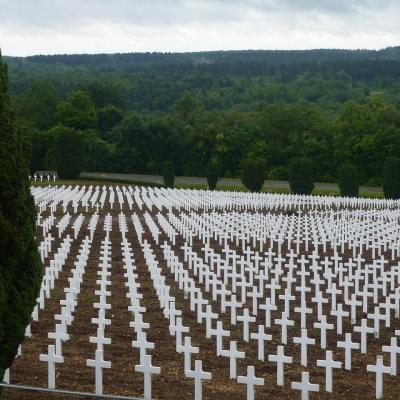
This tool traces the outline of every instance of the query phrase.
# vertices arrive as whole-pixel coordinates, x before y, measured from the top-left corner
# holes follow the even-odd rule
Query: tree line
[[[176,175],[206,176],[209,163],[217,163],[222,177],[241,177],[243,159],[264,159],[267,165],[265,179],[288,180],[291,161],[302,157],[311,161],[315,181],[334,182],[339,180],[339,166],[351,163],[357,170],[359,184],[380,185],[382,181],[384,162],[387,157],[397,157],[400,153],[400,59],[397,47],[378,52],[329,51],[264,53],[260,52],[234,52],[190,53],[183,55],[157,54],[35,57],[28,59],[10,59],[12,99],[19,126],[32,144],[31,171],[58,169],[60,163],[76,166],[76,170],[161,174],[164,161],[172,161]],[[58,160],[62,156],[67,156],[62,135],[70,135],[75,150],[68,160]],[[202,63],[194,63],[200,56]]]

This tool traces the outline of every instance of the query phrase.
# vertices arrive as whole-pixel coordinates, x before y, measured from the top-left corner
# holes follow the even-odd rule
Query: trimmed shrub
[[[251,159],[247,158],[242,161],[241,180],[243,184],[249,191],[254,192],[260,192],[263,186],[266,175],[266,159]]]
[[[65,127],[61,125],[59,125],[53,130],[56,135],[55,148],[55,157],[58,176],[63,179],[74,179],[78,177],[82,170],[83,154],[83,148],[81,139],[78,133],[74,129]]]
[[[357,197],[359,194],[359,179],[357,167],[353,165],[349,164],[344,164],[339,167],[337,171],[338,181],[341,196],[350,197]]]
[[[206,166],[206,171],[207,183],[209,187],[210,190],[215,190],[216,187],[221,173],[221,169],[220,165],[217,161],[213,160],[211,160]]]
[[[383,175],[383,190],[385,198],[396,199],[400,199],[400,158],[390,157],[385,160]]]
[[[171,161],[165,161],[163,164],[163,174],[164,186],[166,187],[173,188],[174,186],[174,180],[175,174],[174,163]]]
[[[42,276],[42,267],[35,238],[36,224],[36,212],[28,181],[29,169],[29,156],[30,150],[17,131],[11,106],[8,88],[8,76],[6,67],[2,62],[0,53],[0,239],[0,363],[0,377],[3,377],[4,371],[11,365],[17,352],[18,347],[24,338],[25,330],[31,319],[31,314],[39,292]]]
[[[289,168],[288,174],[289,178],[289,182],[292,193],[297,194],[302,194],[307,195],[311,194],[314,188],[313,177],[313,172],[312,161],[308,159],[304,158],[296,158],[290,163]]]

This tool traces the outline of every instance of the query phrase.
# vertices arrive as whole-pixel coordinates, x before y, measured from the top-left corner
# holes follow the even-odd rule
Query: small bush
[[[385,198],[398,199],[400,198],[400,158],[391,157],[386,159],[384,166],[383,181],[383,190]]]
[[[338,181],[341,196],[350,197],[357,197],[359,194],[359,177],[357,168],[353,165],[349,164],[344,164],[339,167],[337,171]]]
[[[297,194],[303,194],[307,195],[311,194],[314,188],[313,177],[313,169],[311,160],[304,158],[297,158],[292,161],[289,166],[289,182],[292,193]]]
[[[280,166],[278,167],[274,167],[273,170],[272,168],[268,174],[267,179],[270,180],[287,180],[288,178],[288,170],[286,167]]]
[[[220,165],[217,161],[213,160],[211,160],[206,166],[206,171],[207,183],[210,190],[215,190],[216,187],[221,173],[221,169]]]
[[[253,192],[260,192],[263,186],[266,174],[266,160],[262,159],[243,159],[242,164],[241,179],[244,186],[249,190]]]
[[[163,164],[163,173],[164,185],[165,187],[174,188],[174,180],[175,174],[174,163],[171,161],[165,161]]]

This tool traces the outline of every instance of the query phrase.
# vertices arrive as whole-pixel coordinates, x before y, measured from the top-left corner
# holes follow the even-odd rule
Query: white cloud
[[[0,0],[0,46],[6,55],[17,55],[67,53],[81,53],[147,51],[189,51],[231,49],[263,49],[346,48],[379,48],[400,44],[400,34],[397,18],[400,13],[400,3],[394,0],[198,0],[16,0]]]

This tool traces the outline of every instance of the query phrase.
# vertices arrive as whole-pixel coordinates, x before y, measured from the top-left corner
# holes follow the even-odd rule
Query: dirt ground
[[[102,210],[93,241],[72,325],[67,329],[71,339],[63,344],[64,364],[57,364],[56,381],[57,388],[89,392],[94,392],[94,369],[86,366],[86,360],[94,357],[96,345],[89,342],[89,337],[95,334],[96,326],[90,322],[97,312],[93,305],[99,297],[95,295],[101,241],[106,237],[102,229],[105,214],[109,212],[113,217],[113,229],[109,237],[112,242],[111,297],[107,299],[111,306],[106,315],[113,322],[106,330],[106,336],[111,337],[112,345],[105,346],[104,359],[112,362],[112,368],[103,370],[104,394],[143,397],[143,375],[134,371],[134,366],[139,363],[139,350],[130,345],[136,336],[133,329],[128,326],[133,317],[128,310],[129,301],[125,284],[118,217],[121,209],[107,207]],[[149,323],[148,340],[155,343],[155,349],[151,352],[153,365],[161,366],[161,374],[152,377],[152,394],[155,399],[194,399],[194,381],[184,377],[183,356],[175,351],[175,337],[169,334],[169,322],[163,315],[130,215],[134,212],[138,214],[146,231],[145,238],[151,245],[172,293],[176,298],[176,307],[182,311],[183,324],[189,327],[193,345],[200,347],[199,359],[203,360],[203,369],[212,373],[212,381],[203,381],[203,399],[233,400],[246,399],[246,386],[229,379],[229,358],[217,357],[215,339],[206,339],[205,325],[196,323],[196,314],[189,309],[189,304],[166,265],[161,248],[155,244],[144,222],[143,212],[136,207],[131,211],[125,207],[129,232],[126,237],[131,244],[142,295],[141,305],[146,307],[144,321]],[[333,394],[325,393],[325,368],[316,368],[316,360],[324,358],[325,352],[319,348],[319,331],[311,328],[316,320],[316,306],[311,301],[312,293],[306,293],[307,301],[314,306],[313,313],[308,316],[308,336],[316,339],[317,345],[308,347],[308,368],[300,367],[300,345],[293,344],[292,337],[300,335],[300,314],[292,312],[290,318],[295,320],[295,325],[288,329],[288,343],[285,347],[285,355],[293,356],[293,364],[285,364],[285,383],[283,387],[276,386],[276,365],[268,361],[268,354],[276,354],[276,348],[280,343],[280,328],[274,325],[266,332],[273,335],[273,342],[265,342],[266,362],[257,361],[257,341],[251,340],[248,344],[242,340],[242,324],[231,325],[229,313],[220,314],[225,329],[231,330],[231,336],[224,339],[224,349],[229,344],[229,340],[237,340],[239,349],[246,352],[246,358],[237,362],[237,375],[245,375],[247,365],[255,365],[257,377],[265,378],[265,385],[256,389],[256,399],[300,399],[300,392],[290,390],[290,382],[301,380],[301,371],[310,371],[310,382],[320,384],[320,392],[311,394],[310,399],[339,399],[366,400],[375,398],[375,375],[366,372],[366,365],[375,363],[376,354],[382,354],[381,345],[388,345],[395,329],[400,329],[400,321],[394,320],[391,329],[382,329],[380,339],[368,338],[368,354],[364,355],[357,351],[352,351],[352,371],[334,370]],[[39,321],[32,323],[32,336],[24,341],[22,348],[22,356],[16,358],[11,370],[11,383],[47,388],[47,363],[39,362],[39,355],[47,352],[47,346],[54,342],[47,338],[47,333],[53,331],[55,324],[54,315],[60,312],[59,302],[64,296],[63,290],[67,285],[81,242],[88,233],[87,224],[91,214],[80,210],[86,218],[78,237],[73,246],[49,300],[45,301],[45,308],[39,312]],[[69,396],[18,392],[8,389],[3,392],[2,399],[73,399]],[[400,379],[385,374],[384,381],[384,399],[400,399]],[[336,349],[336,342],[344,339],[333,331],[328,332],[327,349],[334,350],[334,359],[344,362],[344,349]],[[74,236],[70,224],[59,240],[56,227],[51,230],[56,239],[45,262],[46,266],[67,233]],[[185,243],[180,236],[173,248],[180,261],[185,264],[181,247]],[[278,299],[278,310],[272,313],[272,318],[280,318],[284,302]],[[202,242],[196,237],[193,243],[194,250],[204,257],[201,250]],[[264,322],[264,313],[260,310],[256,324],[251,325],[251,331]],[[218,305],[204,288],[203,295],[211,302],[214,312]],[[352,331],[349,320],[345,318],[342,331]],[[218,253],[222,248],[213,239],[212,246]],[[190,270],[190,276],[195,280],[198,287],[204,287]],[[301,302],[298,293],[290,309]],[[389,354],[384,354],[384,364],[389,365]],[[234,243],[230,243],[231,248],[241,251]],[[336,319],[329,316],[328,321],[334,324]],[[160,243],[169,239],[163,234]],[[285,290],[283,284],[276,297]],[[353,339],[359,340],[359,336],[353,333]],[[63,215],[59,212],[55,215],[59,218]],[[251,308],[251,300],[245,305]],[[351,255],[347,249],[345,257]],[[301,254],[307,253],[302,247]],[[38,229],[38,239],[42,238]],[[155,212],[152,218],[156,223]],[[341,302],[341,295],[336,301]]]

